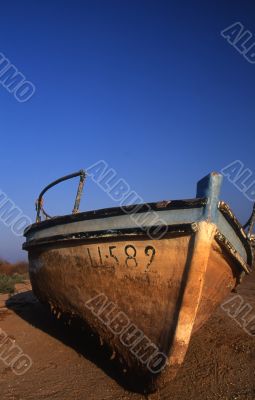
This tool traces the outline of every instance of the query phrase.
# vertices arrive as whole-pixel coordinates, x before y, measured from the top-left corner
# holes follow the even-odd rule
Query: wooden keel
[[[184,272],[182,287],[180,289],[180,295],[179,312],[175,323],[176,328],[170,350],[167,367],[163,371],[158,381],[157,386],[163,386],[165,383],[174,378],[185,357],[191,337],[202,295],[205,278],[212,246],[217,228],[214,224],[204,221],[197,224],[197,231],[194,236],[190,238],[191,244],[186,266]]]

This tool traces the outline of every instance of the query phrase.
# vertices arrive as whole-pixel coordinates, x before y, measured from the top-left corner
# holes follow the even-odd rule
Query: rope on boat
[[[43,207],[43,197],[46,192],[51,188],[56,185],[62,182],[79,176],[80,178],[76,196],[74,206],[72,213],[75,214],[79,212],[79,207],[85,181],[86,177],[86,173],[84,170],[80,170],[80,171],[70,174],[56,180],[45,187],[40,194],[36,202],[36,222],[40,222],[41,220],[41,214],[43,214],[46,219],[51,219],[52,217],[47,213],[46,212]]]

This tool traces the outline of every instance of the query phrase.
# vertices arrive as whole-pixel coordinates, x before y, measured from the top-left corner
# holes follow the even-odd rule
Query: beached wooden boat
[[[25,230],[26,241],[23,246],[29,253],[29,270],[33,289],[37,297],[57,311],[73,317],[78,317],[107,344],[125,365],[125,369],[134,376],[149,390],[159,387],[174,377],[185,356],[191,336],[201,327],[232,289],[238,285],[245,274],[250,272],[252,264],[251,227],[248,235],[225,203],[219,200],[222,175],[213,172],[198,183],[196,198],[191,200],[179,200],[82,212],[78,212],[80,197],[85,177],[82,171],[59,180],[48,186],[40,195],[37,204],[37,222]],[[80,182],[73,214],[65,216],[50,218],[42,208],[42,199],[45,192],[57,183],[80,174]],[[254,214],[247,225],[254,226]],[[44,213],[46,220],[41,222],[40,213]]]

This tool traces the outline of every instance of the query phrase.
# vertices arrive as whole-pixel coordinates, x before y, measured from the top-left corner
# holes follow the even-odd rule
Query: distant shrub
[[[12,264],[4,260],[0,259],[0,274],[7,274],[5,275],[11,276],[14,274],[28,275],[28,264],[25,262],[20,262],[14,263]]]
[[[18,274],[14,274],[11,276],[4,274],[0,273],[0,293],[10,293],[10,294],[14,293],[15,285],[15,284],[24,282],[24,276]]]
[[[28,274],[28,263],[26,262],[18,262],[14,264],[12,264],[12,271],[13,273],[22,274]]]

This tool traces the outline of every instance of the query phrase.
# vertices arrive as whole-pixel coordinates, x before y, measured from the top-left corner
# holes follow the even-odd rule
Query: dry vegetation
[[[0,274],[3,274],[11,276],[15,274],[25,275],[28,274],[28,264],[25,262],[10,263],[4,260],[0,259]]]
[[[19,262],[12,264],[4,260],[0,259],[0,293],[13,293],[14,291],[15,284],[24,282],[25,279],[28,279],[28,264],[25,262]]]

